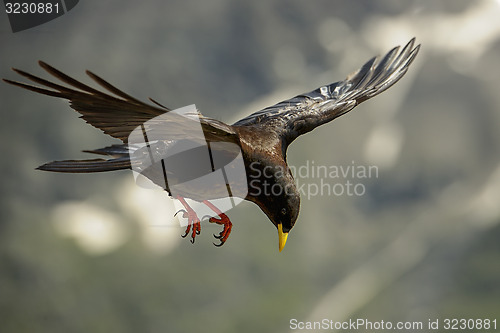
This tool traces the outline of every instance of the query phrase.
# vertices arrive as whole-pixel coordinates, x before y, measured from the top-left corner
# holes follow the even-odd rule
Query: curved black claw
[[[183,212],[183,214],[187,214],[187,211],[183,209],[182,209],[178,211],[174,214],[174,218],[178,213]]]
[[[190,241],[193,245],[195,241],[195,240],[194,236]],[[197,234],[199,234],[198,232]]]
[[[196,231],[196,235],[200,235],[200,231],[201,232],[198,228]]]
[[[181,235],[182,238],[184,238],[189,234],[189,230],[187,230],[184,235]]]
[[[220,247],[226,243],[221,241],[220,244],[217,244],[213,243],[214,246],[219,247]]]
[[[212,235],[217,239],[221,239],[223,237],[222,233],[218,235],[214,234]]]
[[[213,217],[210,215],[204,215],[201,219],[200,221],[204,220],[206,217],[211,218]]]

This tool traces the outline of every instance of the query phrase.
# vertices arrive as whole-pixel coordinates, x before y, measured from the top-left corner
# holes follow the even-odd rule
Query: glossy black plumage
[[[311,92],[299,95],[254,113],[230,125],[197,113],[191,116],[200,121],[207,143],[226,142],[238,146],[243,154],[248,180],[269,181],[288,190],[278,195],[267,195],[249,191],[245,199],[256,203],[266,214],[280,232],[280,251],[282,233],[287,234],[296,222],[300,204],[300,197],[286,162],[286,151],[289,144],[299,136],[348,112],[362,102],[384,91],[398,81],[406,72],[419,51],[419,45],[415,47],[413,38],[402,50],[398,46],[389,52],[379,61],[374,57],[358,70],[343,80],[319,88]],[[127,144],[128,137],[135,128],[148,122],[148,126],[158,131],[168,129],[169,135],[176,132],[183,134],[191,128],[188,123],[189,119],[184,117],[171,118],[169,123],[156,124],[149,121],[171,110],[152,100],[155,105],[142,102],[121,91],[88,70],[87,75],[108,92],[99,91],[72,78],[43,62],[39,62],[40,66],[51,75],[69,87],[54,83],[17,69],[15,72],[40,85],[36,86],[4,79],[8,83],[39,93],[69,100],[72,108],[77,111],[86,122],[115,138],[120,139],[123,143],[87,152],[104,156],[98,159],[56,161],[41,165],[39,169],[48,171],[77,173],[98,172],[126,169],[130,169],[135,163],[141,163],[141,159],[136,159]],[[188,191],[181,196],[201,201],[222,197],[227,193],[225,188],[201,188]],[[276,171],[273,176],[263,179],[258,169],[270,168]],[[219,154],[231,154],[231,149],[220,148]],[[165,140],[162,145],[167,146],[176,143]],[[154,179],[152,174],[149,178]]]

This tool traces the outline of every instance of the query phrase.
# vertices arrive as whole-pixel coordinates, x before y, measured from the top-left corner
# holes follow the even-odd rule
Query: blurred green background
[[[81,149],[97,148],[116,142],[83,122],[66,102],[0,83],[1,130],[0,273],[0,331],[6,332],[289,332],[291,318],[302,321],[365,319],[373,321],[422,321],[450,318],[495,318],[500,326],[500,64],[500,2],[492,0],[472,1],[439,0],[287,1],[104,1],[81,1],[71,12],[44,25],[15,34],[10,31],[6,14],[0,14],[0,78],[18,79],[10,66],[47,77],[37,65],[39,58],[74,77],[90,83],[83,70],[89,69],[139,99],[153,98],[173,109],[195,103],[203,114],[229,122],[281,100],[343,78],[374,55],[381,54],[415,36],[423,48],[406,76],[394,88],[356,108],[353,112],[300,138],[288,149],[289,164],[299,167],[308,161],[327,166],[377,165],[379,176],[360,180],[367,192],[362,196],[303,196],[300,216],[283,252],[278,254],[276,230],[257,206],[245,202],[228,213],[235,226],[229,241],[221,248],[214,248],[212,235],[221,229],[205,223],[195,245],[179,238],[184,230],[174,226],[172,203],[165,193],[137,188],[130,172],[84,175],[52,174],[34,170],[39,164],[58,159],[86,157]],[[301,183],[318,183],[318,179],[304,178]]]

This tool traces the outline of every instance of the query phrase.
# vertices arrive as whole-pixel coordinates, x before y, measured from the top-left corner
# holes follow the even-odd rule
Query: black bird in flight
[[[258,205],[278,230],[279,240],[279,252],[283,249],[289,232],[297,221],[300,205],[300,196],[286,161],[286,148],[299,136],[348,112],[361,103],[381,93],[397,82],[406,72],[419,51],[420,45],[415,46],[414,38],[403,48],[397,47],[391,50],[381,59],[374,57],[344,80],[323,86],[313,91],[299,95],[254,113],[231,125],[196,113],[207,144],[214,147],[211,153],[225,156],[228,161],[235,156],[234,146],[241,152],[246,171],[247,182],[254,181],[253,185],[264,183],[284,189],[278,195],[264,191],[250,191],[242,198]],[[85,173],[130,169],[140,161],[128,145],[129,134],[152,119],[172,111],[151,99],[154,105],[144,103],[123,92],[89,71],[85,72],[107,92],[97,90],[66,75],[40,60],[39,65],[50,74],[70,87],[51,82],[18,69],[13,71],[42,86],[37,86],[5,79],[9,83],[39,93],[69,100],[72,108],[77,111],[86,122],[115,138],[120,139],[122,143],[99,149],[86,151],[106,157],[97,159],[56,161],[42,165],[37,169],[56,172]],[[209,200],[227,196],[227,183],[220,188],[186,188],[174,195],[185,208],[183,216],[189,220],[184,238],[191,232],[192,243],[201,230],[200,220],[196,213],[186,202],[185,197],[204,203],[217,214],[208,221],[223,225],[223,229],[217,237],[222,245],[228,238],[232,225],[228,217]],[[183,116],[166,120],[169,124],[157,124],[171,131],[182,131],[187,128]],[[144,175],[158,184],[154,169],[145,168]],[[170,147],[171,141],[165,140],[160,148]],[[167,183],[163,187],[172,195]],[[163,168],[163,172],[167,174],[171,171]]]

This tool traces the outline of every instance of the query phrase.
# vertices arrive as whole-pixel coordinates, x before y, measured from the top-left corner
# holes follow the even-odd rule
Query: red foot
[[[178,196],[177,198],[185,208],[185,211],[183,211],[183,217],[188,219],[188,225],[186,229],[185,234],[181,236],[184,238],[189,234],[192,226],[191,242],[194,244],[196,235],[199,235],[201,231],[201,227],[200,220],[197,215],[195,211],[190,207],[182,197]]]
[[[219,218],[214,217],[210,217],[209,220],[210,223],[215,223],[223,226],[223,230],[217,235],[213,234],[215,238],[220,240],[219,244],[213,244],[218,247],[223,245],[227,240],[231,232],[232,224],[227,215],[223,213],[209,201],[206,200],[202,202],[211,209],[217,214]],[[186,229],[185,234],[181,236],[184,238],[191,232],[191,243],[194,243],[196,235],[199,235],[201,231],[201,227],[200,220],[197,215],[195,211],[189,206],[183,197],[177,196],[177,198],[181,203],[184,206],[185,210],[181,210],[183,213],[183,217],[188,219],[188,225]]]
[[[231,232],[232,224],[227,215],[223,213],[219,213],[219,219],[214,217],[210,218],[208,222],[219,224],[224,226],[223,230],[222,230],[218,236],[214,234],[214,237],[220,240],[220,241],[219,245],[214,243],[215,246],[219,247],[223,245],[225,243],[229,236]]]
[[[223,213],[209,201],[206,200],[202,202],[206,205],[216,213],[219,217],[220,218],[211,217],[208,222],[219,224],[224,226],[223,230],[222,230],[218,236],[214,234],[214,237],[220,240],[220,244],[216,244],[214,243],[215,246],[219,247],[223,245],[225,243],[229,236],[231,231],[232,225],[232,224],[227,215]]]

